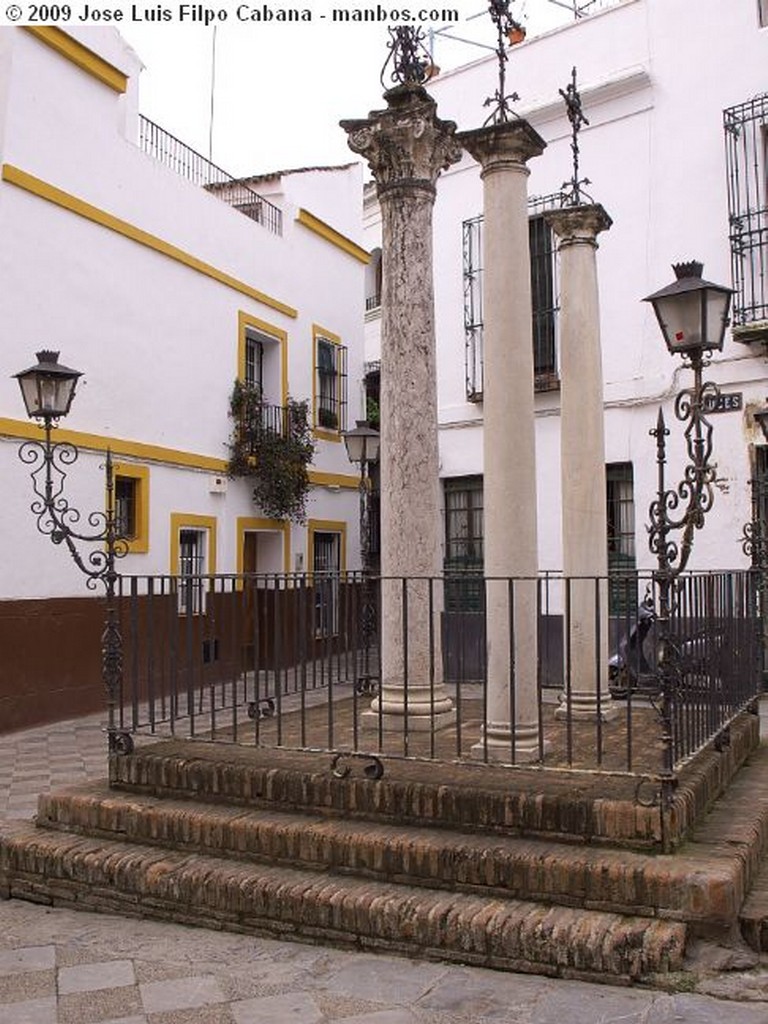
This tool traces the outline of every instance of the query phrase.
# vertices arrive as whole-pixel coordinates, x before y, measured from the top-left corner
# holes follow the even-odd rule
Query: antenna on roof
[[[211,66],[210,104],[209,117],[208,160],[213,164],[213,135],[215,104],[215,87],[216,65],[216,54],[217,26],[213,26],[212,39]]]
[[[550,3],[572,12],[575,20],[583,17],[587,14],[589,8],[595,4],[598,0],[566,0],[549,0]]]

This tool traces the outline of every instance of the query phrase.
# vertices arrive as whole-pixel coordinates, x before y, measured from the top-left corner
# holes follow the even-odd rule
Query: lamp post
[[[19,459],[30,468],[35,498],[30,507],[37,520],[37,529],[56,545],[64,543],[78,568],[85,574],[87,587],[92,590],[101,582],[105,589],[106,605],[105,624],[101,639],[102,675],[107,694],[108,710],[107,728],[110,752],[129,753],[134,746],[130,734],[116,727],[116,710],[122,679],[122,638],[119,629],[115,599],[117,574],[114,562],[127,553],[127,545],[119,533],[115,514],[113,465],[110,450],[106,454],[106,512],[91,512],[87,517],[88,531],[80,531],[81,513],[70,505],[64,492],[67,470],[79,457],[79,450],[71,442],[53,442],[52,432],[61,418],[68,415],[81,372],[58,363],[59,352],[44,350],[37,353],[37,364],[14,375],[19,383],[28,416],[41,421],[44,432],[44,441],[27,441],[19,448]],[[85,555],[81,553],[78,543],[99,545]]]
[[[363,675],[356,681],[359,692],[370,692],[373,688],[373,678],[370,672],[370,645],[375,625],[375,608],[373,596],[371,536],[372,522],[371,514],[372,486],[370,467],[379,459],[380,441],[379,432],[370,426],[367,421],[357,420],[355,429],[342,433],[349,461],[360,466],[359,501],[360,544],[363,579],[362,608]]]
[[[661,690],[660,713],[663,727],[664,767],[662,778],[662,829],[665,813],[670,808],[674,782],[673,720],[676,696],[673,654],[669,640],[669,623],[674,583],[687,566],[691,554],[695,530],[702,528],[713,503],[716,468],[712,463],[712,426],[706,416],[708,404],[716,402],[719,392],[714,382],[703,382],[703,368],[709,364],[711,353],[722,349],[729,313],[732,289],[702,280],[703,265],[695,261],[673,265],[677,280],[643,300],[652,304],[667,347],[671,354],[682,356],[684,365],[694,371],[693,385],[677,394],[674,407],[676,418],[684,425],[688,462],[681,482],[674,488],[667,488],[665,475],[667,426],[660,407],[656,427],[649,432],[657,439],[657,495],[650,505],[649,546],[657,558],[658,613],[657,628]]]

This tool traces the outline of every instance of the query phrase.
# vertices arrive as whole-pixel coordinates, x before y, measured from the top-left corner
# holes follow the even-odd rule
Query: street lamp
[[[118,728],[116,722],[116,708],[122,681],[122,638],[119,630],[115,597],[117,574],[114,561],[127,553],[127,544],[118,532],[114,504],[114,475],[111,452],[106,452],[106,512],[91,512],[86,519],[91,530],[83,533],[77,528],[82,514],[70,504],[64,493],[67,470],[78,460],[79,452],[74,444],[52,441],[52,431],[69,412],[81,372],[58,363],[59,352],[44,350],[37,353],[37,364],[14,375],[19,384],[28,416],[41,422],[45,440],[24,442],[19,449],[19,459],[30,468],[35,498],[30,507],[37,520],[37,529],[55,544],[65,544],[76,565],[86,575],[86,586],[93,591],[100,581],[104,586],[106,599],[105,624],[101,639],[102,659],[102,676],[107,694],[109,748],[111,752],[128,753],[134,748],[130,734]],[[97,545],[86,556],[81,553],[78,542]]]
[[[370,673],[369,657],[371,640],[375,631],[375,606],[372,576],[373,567],[371,546],[372,520],[371,512],[372,496],[371,465],[378,461],[380,448],[380,434],[365,421],[358,420],[354,429],[342,433],[349,461],[360,466],[359,500],[360,545],[363,576],[362,613],[363,674],[357,682],[358,692],[369,692],[375,688],[374,680]]]
[[[727,326],[732,289],[702,280],[702,263],[693,261],[672,266],[677,280],[644,299],[652,304],[666,344],[671,354],[681,354],[684,366],[693,369],[694,384],[678,393],[674,405],[675,417],[684,425],[688,461],[681,481],[676,488],[668,488],[665,480],[667,429],[662,409],[658,412],[657,425],[650,432],[657,440],[657,494],[650,506],[649,544],[651,552],[657,556],[658,611],[656,625],[660,703],[656,705],[662,723],[663,767],[661,779],[662,845],[667,851],[669,840],[664,822],[671,808],[675,783],[674,768],[674,723],[682,670],[670,634],[673,586],[688,564],[695,530],[702,528],[713,503],[716,468],[712,463],[712,426],[706,416],[707,408],[716,404],[720,392],[714,383],[702,381],[702,369],[709,364],[711,353],[722,349]]]
[[[650,550],[657,555],[659,576],[670,580],[684,571],[691,553],[694,530],[701,529],[714,500],[715,467],[711,464],[712,444],[712,426],[706,416],[707,407],[716,403],[720,391],[714,383],[702,381],[702,370],[708,364],[711,353],[722,349],[727,326],[732,289],[702,280],[703,264],[693,261],[673,266],[676,276],[675,282],[643,299],[652,304],[669,352],[682,355],[685,365],[694,371],[694,384],[677,395],[674,408],[676,418],[686,425],[685,435],[689,464],[685,467],[683,481],[674,489],[667,489],[665,481],[666,437],[670,435],[660,408],[656,428],[651,431],[657,442],[658,485],[657,496],[650,506]],[[678,531],[683,531],[679,544],[670,536]]]

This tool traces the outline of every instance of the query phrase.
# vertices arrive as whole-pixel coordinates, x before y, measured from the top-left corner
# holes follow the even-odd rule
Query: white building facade
[[[548,143],[544,154],[530,162],[529,198],[536,389],[535,403],[538,480],[539,564],[541,571],[562,569],[558,320],[558,264],[553,237],[541,213],[554,205],[571,175],[571,128],[559,90],[567,88],[574,65],[587,122],[580,134],[581,172],[591,180],[585,189],[612,217],[613,227],[600,235],[598,253],[608,496],[609,561],[614,569],[650,569],[656,564],[647,544],[648,507],[656,490],[655,440],[648,434],[662,405],[670,428],[667,487],[681,479],[685,458],[681,424],[674,419],[674,396],[693,379],[667,352],[651,308],[642,298],[674,280],[671,264],[696,259],[704,263],[704,278],[735,288],[732,328],[706,375],[722,389],[721,408],[712,412],[717,483],[714,509],[696,538],[691,569],[736,568],[748,563],[741,546],[743,525],[750,519],[750,479],[766,470],[765,439],[753,413],[765,407],[768,394],[765,348],[768,337],[768,99],[768,13],[756,0],[737,0],[725,9],[713,0],[624,0],[511,48],[507,84],[521,96],[512,106]],[[482,567],[482,186],[479,166],[467,155],[439,178],[435,217],[435,276],[441,468],[445,501],[446,568]],[[493,55],[435,77],[428,85],[441,117],[456,121],[461,131],[477,127],[488,117],[482,102],[496,90],[497,61]],[[378,357],[376,262],[367,268],[366,361],[374,388]],[[366,245],[375,255],[380,239],[376,195],[366,186]],[[514,444],[514,437],[499,437],[499,445]]]
[[[57,430],[57,440],[74,442],[82,452],[66,479],[66,498],[84,514],[104,508],[104,452],[110,447],[116,463],[118,510],[127,524],[130,550],[119,566],[124,574],[173,574],[192,567],[203,573],[277,573],[348,568],[358,563],[358,475],[347,459],[342,433],[359,415],[366,252],[361,246],[362,172],[358,164],[301,171],[227,183],[200,157],[138,114],[139,59],[114,30],[105,29],[6,28],[0,31],[0,242],[4,374],[0,374],[0,464],[5,498],[0,511],[0,607],[6,607],[4,648],[12,650],[0,686],[0,729],[35,719],[36,687],[54,688],[60,697],[48,714],[81,710],[89,701],[79,683],[72,684],[82,699],[67,697],[53,665],[31,664],[34,635],[42,629],[64,634],[83,613],[84,578],[66,553],[37,532],[28,469],[17,459],[20,442],[42,436],[38,424],[26,420],[13,374],[31,365],[40,349],[60,351],[61,362],[84,372],[70,413]],[[315,445],[306,523],[270,518],[254,503],[248,478],[228,479],[229,400],[236,378],[257,385],[277,417],[291,399],[308,401]]]

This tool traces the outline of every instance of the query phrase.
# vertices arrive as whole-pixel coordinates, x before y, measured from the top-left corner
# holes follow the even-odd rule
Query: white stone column
[[[534,380],[529,237],[527,199],[528,159],[541,154],[546,144],[526,121],[515,120],[460,134],[460,142],[481,165],[484,190],[483,255],[483,296],[484,528],[484,568],[486,577],[487,713],[481,738],[472,751],[477,756],[503,761],[530,762],[541,756],[537,687],[537,574],[538,570],[534,398]]]
[[[611,219],[598,203],[549,212],[546,217],[558,238],[560,261],[560,314],[559,339],[561,394],[561,458],[563,569],[568,591],[568,630],[566,638],[566,670],[570,676],[570,687],[555,715],[561,718],[569,714],[575,719],[610,719],[618,713],[607,688],[609,648],[608,628],[607,535],[603,387],[596,260],[597,234],[611,227]]]
[[[395,731],[409,730],[428,730],[453,724],[457,714],[444,687],[441,650],[442,560],[432,246],[432,212],[439,171],[461,158],[461,150],[454,138],[455,124],[437,119],[435,103],[422,86],[405,84],[386,92],[387,110],[372,112],[366,120],[342,122],[351,149],[366,158],[376,180],[382,215],[381,428],[381,569],[382,579],[381,644],[381,694],[363,716],[363,725]]]

